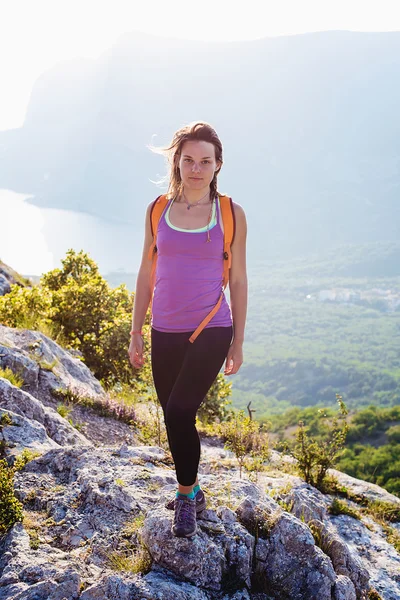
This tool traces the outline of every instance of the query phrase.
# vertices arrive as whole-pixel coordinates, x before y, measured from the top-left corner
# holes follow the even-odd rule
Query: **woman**
[[[224,295],[218,310],[192,343],[189,338],[221,297],[223,264],[223,224],[220,211],[220,198],[217,188],[217,177],[223,164],[222,145],[215,130],[207,123],[195,122],[176,131],[170,146],[162,150],[169,160],[170,167],[167,203],[158,224],[157,233],[157,262],[154,294],[152,298],[150,249],[153,242],[151,223],[152,201],[147,208],[145,222],[145,237],[141,264],[137,279],[129,354],[131,364],[136,368],[143,366],[143,342],[141,331],[149,305],[152,300],[151,339],[151,361],[154,384],[163,411],[170,449],[174,460],[178,485],[175,497],[165,505],[176,510],[171,530],[174,535],[189,537],[197,532],[196,515],[206,507],[205,496],[200,487],[197,474],[201,449],[199,436],[195,425],[196,413],[226,359],[224,374],[228,376],[237,373],[243,361],[243,346],[247,304],[246,248],[247,225],[244,209],[238,204],[232,203],[235,220],[235,233],[231,248],[231,267],[229,273],[231,309]]]

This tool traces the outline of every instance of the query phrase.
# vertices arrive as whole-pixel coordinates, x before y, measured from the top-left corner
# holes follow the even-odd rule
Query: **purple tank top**
[[[185,231],[173,229],[166,221],[165,214],[172,202],[172,198],[167,204],[159,221],[157,233],[157,250],[158,254],[152,307],[151,326],[158,331],[167,332],[193,332],[216,304],[220,296],[223,286],[223,232],[221,228],[218,206],[216,212],[216,224],[209,229],[211,241],[207,243],[207,232]],[[224,293],[220,308],[205,327],[231,326],[233,322],[231,310]]]

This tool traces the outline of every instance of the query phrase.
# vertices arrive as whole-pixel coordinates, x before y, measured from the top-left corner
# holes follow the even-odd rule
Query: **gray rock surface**
[[[42,452],[14,475],[14,491],[24,510],[24,520],[14,524],[0,540],[0,600],[71,600],[75,599],[186,600],[365,600],[371,584],[379,591],[383,600],[400,600],[400,557],[387,539],[381,526],[365,515],[360,521],[347,515],[332,516],[328,510],[333,498],[323,494],[297,477],[279,469],[288,460],[275,452],[255,483],[245,475],[241,478],[233,455],[220,445],[202,440],[199,478],[207,499],[207,508],[198,518],[198,532],[192,539],[176,538],[170,531],[174,513],[165,508],[165,503],[176,491],[176,475],[169,453],[157,446],[139,446],[127,442],[136,438],[131,427],[122,427],[110,418],[98,417],[89,409],[79,414],[92,424],[81,433],[56,412],[50,391],[55,385],[74,386],[82,384],[87,392],[103,397],[105,393],[82,362],[37,332],[11,330],[0,326],[0,365],[23,371],[27,384],[19,388],[0,378],[0,414],[8,414],[13,422],[0,429],[8,461],[25,447]],[[400,500],[376,486],[336,473],[345,480],[347,487],[376,499],[388,499],[400,505]],[[58,356],[61,365],[50,371],[42,368],[30,354],[34,341],[46,361]],[[110,443],[99,446],[99,439]]]
[[[19,274],[6,264],[0,260],[0,296],[9,293],[11,290],[11,285],[17,284],[21,287],[26,284],[21,282],[21,278]]]
[[[55,392],[60,389],[100,402],[109,400],[108,396],[99,382],[84,363],[71,352],[67,351],[42,333],[25,329],[16,329],[0,325],[0,367],[4,369],[9,368],[23,379],[22,387],[17,389],[37,399],[36,404],[19,393],[4,388],[0,390],[0,406],[18,412],[38,421],[47,427],[44,421],[45,416],[38,406],[55,409],[64,401],[55,396]],[[57,435],[65,436],[66,426],[70,427],[68,443],[64,438],[60,444],[74,444],[78,441],[82,444],[92,443],[96,445],[125,442],[136,444],[136,437],[130,426],[122,421],[118,421],[110,417],[100,416],[96,411],[81,406],[77,403],[71,407],[70,418],[75,422],[82,424],[83,438],[76,428],[71,428],[66,418],[63,427],[56,427],[54,435],[47,431],[48,435],[58,443]],[[15,403],[19,405],[19,409],[15,410]],[[30,403],[32,407],[26,407]]]
[[[6,379],[0,377],[0,414],[8,413],[13,422],[12,425],[3,427],[0,433],[0,437],[9,442],[4,454],[14,456],[21,453],[24,448],[43,451],[55,447],[70,445],[91,445],[91,442],[55,410],[42,404],[39,400],[20,388],[13,385]]]
[[[61,347],[51,339],[40,332],[26,329],[19,329],[11,328],[0,325],[0,364],[1,368],[10,367],[15,372],[20,374],[24,380],[23,389],[42,401],[54,402],[54,396],[51,391],[56,388],[68,389],[92,398],[101,397],[105,398],[106,394],[101,385],[83,362]],[[49,364],[56,363],[51,369],[41,367],[40,362]]]

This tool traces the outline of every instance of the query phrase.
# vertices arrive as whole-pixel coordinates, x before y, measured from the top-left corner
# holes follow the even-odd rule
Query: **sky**
[[[74,0],[0,0],[0,131],[22,126],[34,81],[43,73],[60,61],[78,57],[95,58],[112,45],[123,33],[137,30],[166,37],[219,41],[248,40],[272,36],[291,35],[316,31],[339,30],[364,31],[400,31],[400,19],[399,0],[246,0],[246,2],[231,0]]]

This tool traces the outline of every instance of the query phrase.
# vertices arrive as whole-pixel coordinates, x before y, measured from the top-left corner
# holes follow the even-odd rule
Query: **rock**
[[[26,284],[21,280],[21,276],[4,262],[0,261],[0,296],[9,293],[11,290],[11,285],[16,284],[23,288]]]
[[[12,328],[0,325],[0,366],[4,368],[9,367],[14,373],[18,372],[24,380],[23,389],[37,398],[40,397],[41,402],[54,402],[53,390],[60,388],[72,390],[83,396],[89,396],[93,398],[106,398],[107,396],[101,385],[82,361],[74,357],[50,338],[40,332],[23,329]],[[41,367],[39,363],[48,364],[57,363],[50,369]]]
[[[363,566],[361,561],[356,555],[352,553],[343,541],[339,537],[335,531],[331,530],[323,523],[314,518],[307,523],[309,527],[313,526],[313,530],[318,532],[319,543],[324,552],[330,557],[336,573],[347,577],[353,583],[357,596],[360,597],[362,593],[366,588],[369,580],[368,572]]]
[[[333,600],[357,600],[356,592],[353,584],[351,580],[347,577],[343,575],[338,575],[333,592]]]
[[[327,512],[326,500],[323,494],[311,485],[302,482],[295,487],[289,492],[283,495],[283,499],[292,505],[290,511],[292,513],[299,519],[303,519],[306,523],[313,519],[317,519],[321,521],[325,520]]]
[[[3,439],[13,445],[11,449],[5,448],[6,455],[16,455],[21,453],[24,448],[40,451],[44,451],[53,447],[68,445],[91,445],[90,441],[53,409],[45,406],[30,394],[13,385],[6,379],[0,377],[0,414],[8,413],[14,424],[3,427],[2,432]]]
[[[205,528],[200,525],[198,534],[191,539],[179,538],[171,534],[171,511],[161,507],[149,511],[146,516],[141,534],[142,538],[154,561],[177,575],[183,575],[186,580],[196,586],[212,590],[221,590],[224,578],[234,578],[239,583],[250,586],[251,557],[254,545],[254,538],[237,522],[225,523],[225,528],[222,522],[219,530]]]
[[[4,541],[0,561],[0,600],[13,600],[21,597],[20,594],[24,591],[23,598],[30,599],[44,599],[60,600],[64,598],[73,599],[79,597],[79,589],[81,577],[91,577],[89,569],[83,564],[66,553],[45,544],[41,544],[38,549],[33,550],[30,546],[29,536],[21,523],[16,523],[6,537]]]
[[[311,600],[331,600],[331,589],[336,577],[331,561],[315,544],[314,539],[308,527],[292,515],[282,510],[275,502],[268,498],[262,504],[252,501],[246,498],[236,511],[243,522],[253,531],[258,526],[260,539],[258,539],[255,551],[256,565],[256,578],[260,587],[283,600],[300,600],[304,598]]]
[[[132,600],[138,596],[133,596],[135,584],[137,577],[125,573],[120,575],[102,575],[98,581],[85,589],[78,598],[81,600]],[[146,596],[142,596],[144,599]]]
[[[82,384],[86,392],[98,399],[104,398],[104,391],[83,363],[42,334],[0,326],[0,366],[23,370],[25,385],[19,389],[6,379],[0,378],[0,414],[8,413],[14,424],[3,423],[0,435],[8,444],[5,451],[12,457],[24,448],[38,449],[43,453],[14,473],[14,493],[25,509],[23,522],[15,523],[0,540],[0,600],[72,600],[76,598],[122,600],[360,600],[365,598],[371,582],[386,600],[398,600],[400,596],[400,557],[386,537],[382,527],[366,517],[360,521],[347,515],[332,516],[328,509],[333,498],[323,494],[297,477],[278,471],[279,465],[285,462],[276,452],[272,454],[274,468],[254,483],[239,477],[236,463],[221,446],[203,444],[198,476],[206,495],[207,507],[198,518],[198,533],[190,539],[176,537],[170,532],[174,513],[163,506],[176,489],[176,475],[167,452],[156,446],[133,446],[128,425],[80,407],[73,407],[85,425],[85,436],[57,413],[52,391],[59,385],[73,389]],[[346,485],[374,498],[387,500],[390,496],[380,487],[346,478]],[[50,372],[40,359],[50,362],[55,358],[60,361]],[[279,488],[274,500],[266,491]],[[116,570],[116,565],[127,564],[126,570]],[[94,446],[100,439],[102,447]]]
[[[328,473],[336,478],[339,482],[341,484],[352,490],[352,494],[367,498],[372,501],[376,500],[389,502],[396,504],[400,507],[400,498],[392,494],[386,490],[375,484],[355,478],[345,473],[340,472],[335,469],[329,469]]]
[[[210,596],[207,592],[187,582],[177,579],[172,573],[162,569],[153,569],[139,581],[136,582],[133,596],[135,600],[209,600]]]
[[[42,452],[54,447],[60,446],[50,438],[48,436],[44,427],[40,424],[34,421],[25,418],[11,411],[6,411],[0,408],[0,418],[7,414],[11,421],[11,423],[1,426],[0,439],[6,442],[4,450],[4,456],[16,456],[20,454],[24,448],[37,452]],[[0,389],[2,383],[0,379]]]
[[[375,524],[372,530],[362,521],[346,515],[330,516],[329,529],[335,532],[346,547],[351,556],[360,560],[363,568],[368,572],[369,582],[382,596],[386,600],[398,600],[400,596],[400,556],[393,546],[387,541],[381,526]]]
[[[105,402],[110,403],[110,398],[85,364],[75,356],[76,352],[63,349],[55,342],[40,332],[13,328],[0,325],[0,367],[4,369],[8,367],[16,374],[23,378],[22,387],[17,389],[36,399],[42,408],[48,407],[55,410],[64,399],[58,397],[57,390],[61,389],[75,395],[77,399],[83,397],[101,406]],[[16,412],[13,401],[18,397],[21,404],[21,414],[28,416],[28,412],[46,427],[48,435],[59,444],[117,443],[125,439],[130,444],[135,442],[135,436],[130,425],[114,418],[101,416],[96,410],[80,404],[77,400],[68,407],[72,421],[84,424],[83,433],[79,432],[64,419],[64,423],[74,432],[74,436],[68,435],[68,440],[64,440],[65,426],[60,427],[58,422],[53,436],[44,422],[43,417],[39,418],[37,404],[25,410],[28,400],[15,392],[8,391],[3,387],[0,391],[0,400],[6,393],[12,405],[7,407]],[[56,439],[59,431],[62,439]]]

